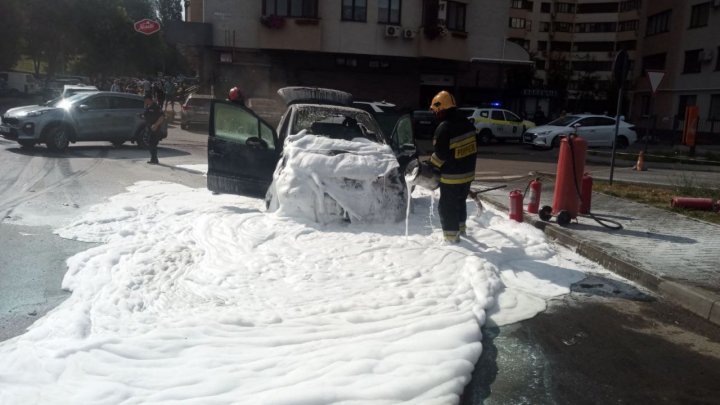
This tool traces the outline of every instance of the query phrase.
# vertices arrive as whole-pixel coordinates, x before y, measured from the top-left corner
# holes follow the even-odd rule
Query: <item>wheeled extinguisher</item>
[[[539,178],[536,178],[529,183],[529,201],[527,207],[527,211],[530,213],[537,214],[538,212],[540,200],[541,192],[542,185]]]
[[[510,199],[509,210],[509,218],[518,222],[523,222],[523,193],[519,190],[514,190],[509,194]]]
[[[589,214],[591,209],[592,189],[593,184],[593,180],[589,173],[585,173],[582,178],[581,187],[581,197],[580,208],[579,212],[582,214]]]

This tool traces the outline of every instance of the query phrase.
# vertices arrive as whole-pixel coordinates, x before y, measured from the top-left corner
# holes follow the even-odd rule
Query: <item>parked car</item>
[[[529,129],[523,136],[524,143],[541,148],[553,148],[559,146],[561,139],[577,130],[577,134],[588,142],[588,146],[600,147],[605,146],[612,147],[616,122],[615,118],[601,115],[577,114],[559,118],[545,125]],[[637,141],[635,127],[621,119],[617,140],[617,148],[625,148]]]
[[[140,117],[144,110],[143,99],[139,96],[121,93],[107,92],[82,92],[67,98],[59,98],[44,105],[33,105],[10,109],[0,119],[0,135],[7,139],[16,140],[23,148],[29,148],[44,142],[50,150],[65,150],[69,143],[81,141],[110,141],[114,146],[119,146],[128,141],[133,141],[143,146],[142,135],[145,123]]]
[[[430,154],[435,150],[432,142],[435,130],[439,124],[433,111],[427,110],[416,110],[411,113],[416,148],[419,154]]]
[[[288,138],[303,131],[310,134],[353,142],[370,142],[382,145],[389,145],[399,163],[398,168],[385,178],[377,179],[376,193],[400,193],[401,197],[407,192],[403,174],[404,166],[415,157],[411,119],[409,115],[399,119],[390,137],[385,135],[372,115],[363,110],[352,107],[352,95],[337,90],[292,87],[280,89],[278,93],[288,105],[276,131],[247,107],[227,101],[212,100],[208,146],[208,189],[215,192],[257,196],[266,196],[268,203],[272,196],[266,193],[273,180],[274,170],[284,170],[283,149]],[[350,150],[323,150],[316,153],[339,155],[353,152]],[[401,210],[405,208],[400,206],[395,208]],[[398,202],[406,199],[397,198]]]
[[[0,82],[4,82],[5,92],[11,95],[16,95],[25,94],[30,95],[39,93],[41,90],[41,86],[39,82],[32,74],[23,72],[17,72],[5,71],[0,73]]]
[[[192,125],[200,125],[207,127],[209,120],[210,108],[212,97],[211,95],[198,94],[194,93],[189,95],[181,107],[181,129],[187,129]]]
[[[512,112],[504,109],[490,108],[460,107],[460,110],[466,113],[469,120],[474,124],[478,138],[478,142],[482,144],[488,144],[493,138],[499,141],[512,140],[522,142],[522,134],[529,128],[535,127],[534,123],[530,121],[524,120]]]
[[[399,118],[405,114],[401,109],[394,104],[384,101],[376,102],[378,101],[354,101],[352,105],[353,107],[361,109],[368,112],[374,117],[384,134],[390,134],[392,131]]]

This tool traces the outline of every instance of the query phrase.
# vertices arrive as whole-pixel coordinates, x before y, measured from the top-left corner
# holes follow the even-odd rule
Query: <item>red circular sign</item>
[[[144,19],[139,21],[134,24],[134,29],[138,32],[142,33],[146,35],[150,35],[160,30],[160,24],[153,20],[148,19]]]

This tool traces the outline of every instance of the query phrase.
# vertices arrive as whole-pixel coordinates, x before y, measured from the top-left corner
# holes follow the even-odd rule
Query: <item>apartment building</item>
[[[509,0],[505,3],[510,6],[507,31],[508,38],[526,48],[535,62],[536,72],[535,95],[526,98],[525,109],[532,114],[538,105],[545,111],[556,112],[562,109],[575,112],[591,111],[598,113],[610,110],[615,101],[611,93],[611,70],[616,52],[621,49],[628,50],[631,62],[636,59],[638,32],[640,20],[641,0],[613,1],[581,0],[545,1]]]
[[[632,119],[642,127],[649,129],[655,127],[655,135],[678,142],[683,127],[686,106],[698,105],[700,119],[698,127],[701,142],[720,142],[720,0],[654,0],[644,2],[640,30],[638,62],[635,67],[634,76],[636,84],[632,99]],[[648,70],[666,72],[654,96],[651,91],[647,75]]]
[[[271,97],[277,88],[289,85],[302,85],[337,88],[352,92],[357,99],[386,100],[408,108],[425,107],[436,92],[442,89],[454,91],[457,97],[467,103],[478,104],[502,98],[508,71],[530,63],[527,51],[505,39],[505,29],[508,13],[507,5],[503,1],[459,0],[190,0],[185,3],[191,21],[211,24],[213,33],[212,49],[207,52],[204,71],[218,94],[238,84],[249,97]]]

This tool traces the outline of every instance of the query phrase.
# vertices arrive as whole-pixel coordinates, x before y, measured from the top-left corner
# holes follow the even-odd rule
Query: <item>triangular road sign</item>
[[[648,78],[650,82],[651,88],[653,93],[656,93],[657,89],[663,78],[666,72],[662,71],[647,71]]]

